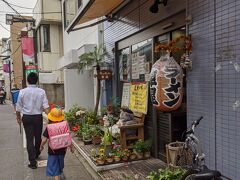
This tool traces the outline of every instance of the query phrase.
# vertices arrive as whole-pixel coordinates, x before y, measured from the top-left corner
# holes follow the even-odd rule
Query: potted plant
[[[130,151],[126,148],[127,149],[123,149],[122,152],[122,159],[123,161],[127,161],[130,155]]]
[[[134,144],[134,148],[133,148],[135,153],[136,153],[138,159],[142,159],[143,157],[144,145],[144,141],[143,140],[139,140]]]
[[[137,156],[134,152],[131,152],[129,157],[131,161],[132,160],[134,160],[138,157]]]
[[[91,128],[88,126],[84,126],[82,129],[82,133],[83,139],[85,146],[87,144],[91,144],[92,140]]]
[[[111,164],[112,162],[113,164],[114,159],[112,155],[109,154],[106,158],[107,163]]]
[[[105,155],[101,155],[103,156],[99,155],[96,159],[97,166],[98,165],[104,165],[105,163],[106,158]]]
[[[96,126],[97,127],[93,127],[91,131],[92,131],[92,143],[95,145],[100,144],[102,142],[101,135],[102,137],[102,133],[100,129]]]
[[[147,140],[145,141],[144,142],[143,150],[144,154],[144,158],[150,158],[150,154],[151,156],[150,151],[152,143],[150,140]]]
[[[113,146],[113,148],[111,154],[113,155],[115,163],[116,162],[120,162],[121,160],[122,153],[121,146],[120,145],[117,145]]]
[[[82,141],[83,140],[82,127],[81,127],[77,130],[76,134],[78,138],[78,140]]]
[[[97,158],[97,151],[94,147],[91,151],[91,155],[92,159],[96,162]]]

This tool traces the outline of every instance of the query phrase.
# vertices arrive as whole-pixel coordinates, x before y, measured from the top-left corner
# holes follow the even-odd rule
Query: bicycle
[[[210,170],[205,164],[205,154],[203,153],[199,139],[194,135],[195,129],[195,128],[200,122],[203,118],[202,116],[197,120],[196,120],[192,123],[191,128],[187,129],[185,133],[186,138],[185,139],[182,150],[181,149],[180,155],[177,156],[176,164],[185,168],[188,169],[184,174],[181,179],[182,180],[222,180],[222,177],[226,178],[224,179],[229,179],[229,178],[222,176],[219,171],[215,170]],[[186,156],[187,154],[189,158],[189,152],[191,152],[190,155],[192,159],[192,164],[184,164],[184,162],[189,162]]]

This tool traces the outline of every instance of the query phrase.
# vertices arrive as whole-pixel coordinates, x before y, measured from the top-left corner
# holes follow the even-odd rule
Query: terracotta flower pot
[[[99,165],[103,165],[105,162],[106,161],[100,158],[99,157],[96,161],[97,164]]]
[[[143,153],[141,152],[136,152],[137,158],[139,159],[143,159]]]
[[[97,136],[92,138],[92,143],[95,145],[100,144],[102,141],[100,136]]]
[[[122,159],[124,161],[128,161],[128,157],[127,156],[123,156]]]
[[[135,160],[137,157],[138,156],[134,153],[133,152],[130,156],[131,161],[132,160]]]
[[[105,160],[109,163],[113,163],[113,160],[115,160],[111,157],[109,157]]]
[[[118,162],[122,159],[120,157],[114,156],[114,161],[116,162]]]
[[[150,158],[150,152],[144,152],[144,158],[147,158],[145,159]]]

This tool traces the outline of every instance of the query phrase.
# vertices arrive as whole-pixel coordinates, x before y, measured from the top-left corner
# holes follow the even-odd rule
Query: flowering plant
[[[122,156],[129,157],[130,155],[130,150],[126,148],[127,149],[123,149],[122,152]]]
[[[72,127],[72,131],[75,132],[76,132],[80,129],[80,125],[78,124],[76,124],[76,125]]]
[[[122,157],[122,147],[119,145],[114,145],[112,150],[111,153],[113,156],[118,157]]]

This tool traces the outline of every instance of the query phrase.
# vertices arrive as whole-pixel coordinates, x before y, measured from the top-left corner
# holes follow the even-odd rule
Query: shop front
[[[166,12],[164,7],[159,8],[161,12],[157,18],[156,14],[149,13],[149,8],[152,4],[151,2],[139,1],[138,3],[134,2],[129,3],[128,5],[119,12],[120,21],[111,23],[107,22],[105,24],[105,44],[109,50],[113,47],[115,58],[115,76],[113,82],[114,88],[113,92],[115,97],[126,98],[122,96],[125,93],[127,85],[143,84],[147,84],[148,88],[146,104],[147,108],[145,119],[145,139],[151,139],[153,142],[152,154],[156,157],[166,161],[166,144],[176,140],[180,141],[182,133],[186,128],[187,124],[186,115],[186,94],[185,92],[181,107],[177,110],[172,112],[162,112],[154,109],[151,101],[149,84],[151,68],[155,61],[167,52],[155,52],[155,47],[160,44],[164,45],[186,34],[185,21],[185,3],[179,4],[178,8],[172,8],[171,0],[168,6],[171,11]],[[180,63],[180,58],[184,52],[180,51],[176,53],[172,53],[172,55],[177,62]]]

